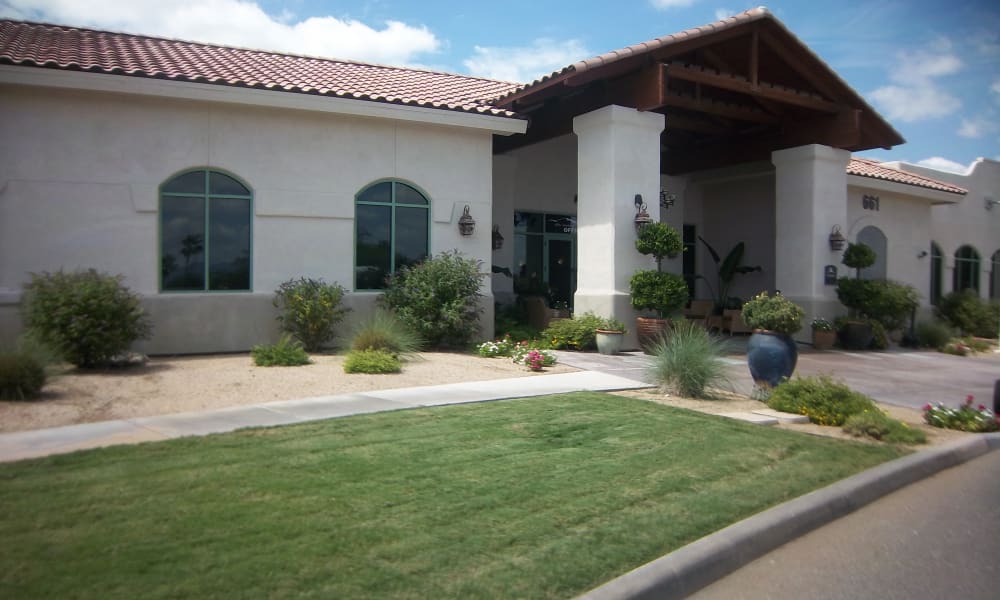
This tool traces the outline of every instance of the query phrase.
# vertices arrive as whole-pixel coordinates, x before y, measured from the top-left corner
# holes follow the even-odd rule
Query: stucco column
[[[630,332],[625,342],[627,348],[637,347],[633,323],[635,312],[629,303],[629,279],[637,268],[653,268],[652,258],[641,256],[635,249],[635,194],[641,194],[652,217],[657,219],[660,175],[660,134],[664,127],[664,115],[611,105],[574,118],[574,132],[577,136],[578,160],[577,170],[578,190],[577,224],[578,270],[574,309],[578,313],[591,311],[601,316],[613,316],[625,322]]]
[[[845,312],[836,297],[835,286],[824,284],[824,269],[827,264],[837,266],[839,276],[844,274],[844,267],[840,264],[841,252],[830,250],[829,237],[834,226],[839,226],[843,234],[847,236],[847,181],[846,168],[850,158],[850,152],[820,145],[810,145],[772,152],[772,162],[776,168],[775,286],[782,294],[803,306],[806,312],[806,324],[796,338],[807,341],[811,334],[807,323],[815,316],[830,318]]]

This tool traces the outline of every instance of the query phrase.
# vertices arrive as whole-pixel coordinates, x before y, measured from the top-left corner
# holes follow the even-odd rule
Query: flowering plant
[[[949,354],[960,356],[966,356],[970,353],[971,349],[969,346],[962,341],[958,340],[954,340],[949,342],[942,348],[942,352]]]
[[[1000,418],[990,410],[983,405],[973,406],[974,396],[968,395],[964,404],[957,409],[945,406],[941,402],[936,405],[926,404],[923,408],[925,422],[936,427],[972,432],[987,432],[1000,430]]]
[[[550,351],[532,347],[527,341],[516,344],[511,353],[512,361],[516,364],[521,364],[527,366],[533,370],[541,370],[541,368],[536,369],[532,367],[529,361],[529,356],[541,357],[541,363],[540,367],[554,366],[557,361],[555,354]]]
[[[544,365],[545,357],[537,350],[529,350],[525,358],[525,361],[528,367],[533,371],[541,371]]]
[[[492,341],[483,342],[476,347],[478,354],[483,357],[490,358],[506,356],[510,357],[516,344],[512,340],[508,333],[503,338]]]
[[[817,317],[812,320],[811,325],[811,329],[817,331],[833,331],[834,327],[832,323],[826,319],[821,317]]]

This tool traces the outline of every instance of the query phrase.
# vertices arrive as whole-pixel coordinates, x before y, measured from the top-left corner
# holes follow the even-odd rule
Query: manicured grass
[[[836,441],[754,426],[612,395],[579,393],[550,397],[369,415],[303,425],[92,451],[0,466],[0,598],[205,598],[246,597],[385,598],[570,597],[737,520],[902,454],[891,447]]]

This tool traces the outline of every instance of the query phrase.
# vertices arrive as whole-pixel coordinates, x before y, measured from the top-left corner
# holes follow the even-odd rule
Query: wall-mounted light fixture
[[[458,219],[458,227],[459,231],[462,236],[470,236],[474,233],[475,227],[475,220],[471,217],[469,205],[465,205],[462,216]]]
[[[494,223],[492,234],[492,246],[494,251],[502,249],[503,245],[504,239],[499,230],[499,226]]]
[[[839,225],[834,225],[829,236],[829,244],[831,251],[841,251],[845,247],[846,239],[841,232]]]
[[[674,206],[677,198],[676,195],[664,189],[661,190],[659,195],[660,205],[661,209],[666,210]]]
[[[634,198],[634,202],[636,210],[636,215],[634,220],[636,229],[637,231],[646,225],[651,224],[653,221],[649,214],[648,214],[646,205],[643,201],[641,194],[636,194]]]
[[[920,259],[921,259],[927,256],[928,255],[928,251],[924,250],[922,250],[918,253],[917,258]]]
[[[986,210],[992,210],[992,207],[996,205],[1000,205],[1000,200],[996,200],[989,197],[984,198]]]

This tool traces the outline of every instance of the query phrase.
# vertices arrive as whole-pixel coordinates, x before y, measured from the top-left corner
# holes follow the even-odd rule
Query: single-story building
[[[704,279],[714,266],[697,239],[703,238],[723,253],[741,240],[746,246],[745,262],[763,268],[739,279],[730,294],[746,298],[761,290],[777,290],[804,306],[809,316],[842,313],[829,280],[831,266],[844,273],[829,239],[833,232],[874,245],[881,258],[868,274],[914,284],[927,301],[954,288],[973,287],[996,298],[1000,241],[1000,210],[988,201],[1000,197],[1000,164],[983,160],[965,177],[850,157],[853,152],[903,144],[901,135],[766,9],[757,8],[714,23],[584,60],[527,85],[416,69],[391,67],[29,22],[0,22],[0,338],[16,335],[22,286],[31,272],[92,267],[124,276],[154,319],[154,336],[140,348],[151,353],[237,351],[276,337],[272,293],[281,282],[298,276],[319,277],[348,287],[347,303],[360,315],[370,310],[387,275],[430,254],[454,249],[502,272],[484,278],[482,337],[491,336],[494,302],[511,302],[517,286],[545,290],[553,301],[631,321],[627,279],[650,262],[634,250],[636,214],[641,210],[683,231],[687,251],[668,267],[688,277],[694,297],[707,297]],[[471,234],[458,226],[466,211],[476,224]]]

